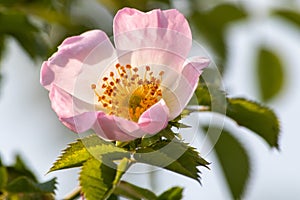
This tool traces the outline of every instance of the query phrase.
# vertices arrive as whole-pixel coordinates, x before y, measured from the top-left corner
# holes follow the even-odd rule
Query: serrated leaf
[[[278,120],[274,112],[270,109],[264,106],[263,106],[256,102],[251,101],[241,98],[234,98],[232,99],[228,99],[227,115],[234,120],[241,126],[246,127],[256,133],[261,137],[272,147],[279,148],[278,143],[279,133],[280,129]]]
[[[206,12],[202,12],[195,10],[191,16],[191,20],[195,26],[196,30],[208,41],[210,45],[213,49],[216,54],[221,57],[221,63],[223,63],[222,60],[226,59],[227,54],[226,56],[225,33],[226,29],[229,24],[235,21],[243,19],[248,15],[243,9],[232,4],[221,4]]]
[[[157,197],[154,193],[147,189],[139,187],[130,183],[123,181],[121,181],[117,186],[114,191],[114,195],[115,194],[119,196],[125,197],[129,199],[136,200],[144,199],[145,200],[156,200],[157,198]]]
[[[1,191],[6,185],[8,180],[8,176],[6,168],[4,166],[0,166],[0,193]]]
[[[172,141],[175,136],[173,132],[169,128],[165,128],[158,133],[150,137],[146,137],[142,138],[138,147],[139,149],[144,148],[152,146],[157,144],[163,141]]]
[[[70,168],[74,167],[78,167],[80,166],[87,160],[92,156],[90,154],[80,140],[78,140],[74,143],[71,143],[67,149],[63,150],[63,151],[62,155],[58,158],[50,169],[48,173],[54,171],[62,169]]]
[[[267,101],[275,97],[281,90],[283,86],[284,82],[284,71],[283,66],[281,61],[274,53],[269,50],[262,48],[261,48],[258,53],[257,72],[258,81],[260,88],[259,86],[260,95],[262,99],[262,100]]]
[[[178,128],[176,129],[183,128],[189,128],[192,126],[187,125],[182,122],[180,122],[183,118],[189,115],[191,113],[187,110],[183,110],[185,111],[182,111],[182,113],[174,119],[168,122],[169,125]]]
[[[128,158],[123,158],[118,166],[114,163],[110,163],[109,166],[101,161],[93,158],[86,161],[83,165],[82,170],[81,170],[79,179],[83,194],[87,199],[92,200],[105,199],[109,197],[112,193],[115,187],[119,182],[121,177],[125,172],[129,166],[130,162]]]
[[[229,188],[234,199],[241,199],[245,190],[250,174],[250,162],[249,157],[247,152],[239,141],[231,134],[223,129],[219,138],[217,142],[214,147],[214,150],[216,154],[220,164]],[[220,129],[216,127],[209,127],[208,135],[210,139],[214,139],[214,133],[219,133]]]
[[[58,170],[63,169],[82,166],[84,162],[93,157],[101,159],[101,156],[106,155],[110,155],[106,158],[111,160],[116,159],[121,159],[124,157],[130,157],[130,153],[121,148],[116,147],[112,143],[105,141],[101,139],[96,135],[92,135],[87,137],[70,144],[68,148],[64,150],[62,154],[58,159],[53,165],[49,171],[50,172]]]
[[[181,200],[183,196],[182,197],[183,188],[179,187],[173,187],[164,192],[159,196],[157,200]]]
[[[195,149],[180,141],[175,139],[171,142],[163,142],[157,143],[150,147],[138,150],[136,152],[134,155],[136,161],[156,166],[161,167],[180,174],[184,175],[193,179],[200,182],[200,178],[199,174],[200,172],[197,167],[199,166],[203,166],[207,167],[209,163],[203,159]]]
[[[226,116],[234,120],[238,125],[243,126],[249,129],[265,140],[271,147],[279,148],[278,143],[280,128],[278,119],[275,113],[271,109],[256,102],[241,98],[226,98],[226,106],[223,101],[218,102],[218,99],[223,99],[218,97],[219,91],[215,94],[214,90],[208,91],[207,86],[203,86],[202,84],[199,84],[195,92],[197,96],[200,105],[210,106],[210,108],[212,104],[212,100],[215,104],[221,104],[219,105],[214,105],[218,108],[213,110],[222,114],[226,114]],[[226,108],[226,113],[223,112],[223,106],[227,107]],[[201,100],[202,96],[205,99]]]

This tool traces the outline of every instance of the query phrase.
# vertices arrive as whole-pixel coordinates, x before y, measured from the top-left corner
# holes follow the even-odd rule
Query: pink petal
[[[94,123],[96,119],[96,113],[92,111],[93,106],[79,100],[74,97],[62,89],[58,87],[54,84],[51,88],[49,95],[50,101],[51,99],[51,104],[53,109],[56,113],[63,124],[73,131],[79,133],[86,131],[91,128]]]
[[[141,115],[138,121],[138,123],[141,129],[149,134],[156,134],[167,126],[168,122],[169,109],[163,99],[162,98],[159,102],[152,106]]]
[[[125,8],[117,12],[114,21],[114,37],[116,48],[120,50],[127,51],[131,54],[131,64],[138,66],[145,65],[157,65],[157,64],[171,67],[178,71],[181,71],[182,65],[191,48],[192,38],[190,28],[188,23],[184,16],[175,9],[162,11],[157,9],[146,13],[144,13],[135,9]]]
[[[156,28],[169,29],[180,33],[188,38],[192,39],[190,28],[188,23],[184,16],[179,12],[175,9],[166,10],[162,11],[160,9],[156,9],[146,13],[140,11],[135,9],[129,8],[124,8],[119,10],[115,16],[113,24],[114,28],[114,35],[117,35],[139,29],[150,28]]]
[[[110,42],[109,39],[103,31],[97,30],[93,30],[84,33],[78,36],[75,36],[65,39],[62,44],[58,47],[58,51],[52,55],[49,59],[42,64],[41,74],[41,78],[40,82],[46,89],[50,90],[52,84],[55,84],[66,91],[72,93],[76,84],[76,80],[82,71],[84,63],[87,64],[95,64],[105,58],[110,56],[114,52],[114,48]],[[98,56],[90,56],[91,53]],[[85,59],[89,56],[88,60]]]
[[[124,119],[124,118],[103,114],[105,113],[99,113],[97,118],[97,122],[94,124],[93,128],[98,135],[103,138],[111,140],[126,141],[132,140],[138,138],[140,138],[147,134],[155,134],[167,126],[168,120],[168,108],[163,99],[156,104],[151,107],[140,116],[138,123]]]
[[[94,106],[84,102],[76,98],[61,88],[53,84],[50,91],[49,95],[52,107],[63,124],[76,133],[82,133],[92,128],[100,137],[111,140],[127,141],[142,137],[147,134],[153,134],[157,133],[167,125],[168,113],[168,109],[163,100],[154,105],[142,114],[138,123],[118,117],[112,115],[108,115],[101,111],[94,111]]]
[[[206,58],[202,57],[192,57],[194,58],[189,58],[187,63],[184,67],[183,71],[182,72],[182,76],[186,78],[185,79],[189,81],[189,85],[193,88],[193,93],[196,88],[199,80],[199,77],[202,73],[204,68],[205,68],[210,64],[210,60]]]
[[[198,85],[199,77],[201,74],[203,69],[208,66],[210,62],[207,58],[195,57],[194,57],[185,65],[179,80],[176,85],[175,89],[170,91],[166,90],[165,90],[163,94],[164,94],[163,98],[165,99],[170,110],[169,120],[171,120],[178,116],[186,106],[192,97],[197,86]]]
[[[141,131],[137,123],[118,117],[111,115],[107,115],[103,113],[100,113],[97,117],[97,121],[94,125],[93,128],[96,134],[103,138],[111,140],[124,141],[129,141],[134,139],[139,138],[146,134],[145,132]]]
[[[97,113],[95,112],[86,112],[72,117],[66,118],[60,118],[61,122],[67,127],[71,130],[77,133],[82,133],[88,130],[92,127],[96,120],[96,117]]]

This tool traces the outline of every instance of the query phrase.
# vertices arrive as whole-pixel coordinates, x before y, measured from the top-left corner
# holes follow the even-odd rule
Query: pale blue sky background
[[[253,165],[251,170],[252,176],[244,199],[300,199],[300,172],[299,148],[300,135],[298,130],[300,107],[300,95],[299,91],[300,83],[300,31],[284,25],[278,21],[264,19],[264,14],[269,5],[265,1],[259,6],[247,1],[249,8],[254,12],[260,12],[261,16],[242,26],[236,25],[229,30],[228,38],[230,42],[229,51],[228,71],[225,75],[224,84],[230,95],[247,97],[256,100],[258,95],[255,86],[254,70],[252,68],[255,56],[254,48],[262,42],[267,44],[282,56],[286,65],[287,83],[284,90],[279,97],[269,104],[279,116],[282,127],[282,131],[279,143],[281,148],[280,152],[271,149],[258,137],[244,129],[240,132],[234,131],[238,135],[243,135],[241,141],[250,152]],[[4,79],[1,87],[0,106],[0,154],[5,163],[10,164],[15,153],[21,153],[38,175],[41,180],[47,180],[57,175],[59,183],[58,197],[60,198],[77,186],[77,170],[66,170],[45,175],[49,168],[66,144],[72,142],[78,136],[61,125],[55,114],[51,109],[47,91],[39,85],[39,62],[33,63],[19,48],[16,42],[12,40],[2,62]],[[202,199],[230,199],[228,192],[224,187],[225,180],[223,178],[213,154],[211,153],[205,158],[212,162],[210,170],[202,169],[202,187],[192,180],[176,174],[159,170],[154,175],[157,183],[162,184],[154,190],[160,192],[172,186],[179,185],[185,187],[185,199],[197,199],[198,195]],[[126,178],[142,186],[150,187],[149,174],[130,174]],[[228,123],[228,128],[236,128],[233,123]],[[199,141],[194,141],[194,145],[198,145]]]

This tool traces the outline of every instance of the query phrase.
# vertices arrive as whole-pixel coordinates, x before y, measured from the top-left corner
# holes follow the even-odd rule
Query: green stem
[[[77,188],[65,197],[64,200],[75,200],[81,196],[81,188],[79,187]]]
[[[151,189],[151,191],[157,191],[157,178],[155,168],[151,165],[149,166],[150,172],[148,172],[149,181]]]

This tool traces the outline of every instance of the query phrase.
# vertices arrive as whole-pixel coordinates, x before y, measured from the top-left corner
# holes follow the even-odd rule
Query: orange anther
[[[96,85],[95,84],[91,84],[91,88],[94,89],[96,89]]]

